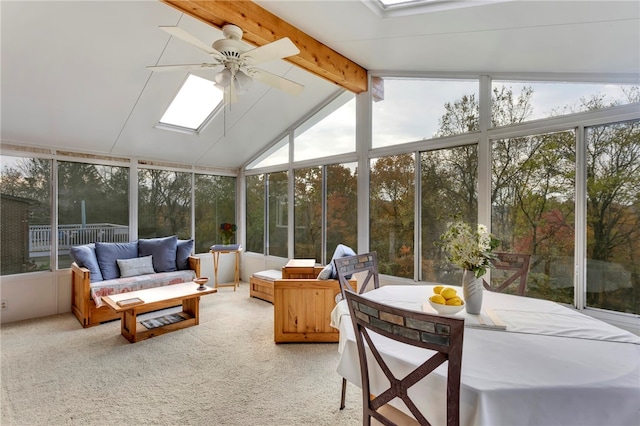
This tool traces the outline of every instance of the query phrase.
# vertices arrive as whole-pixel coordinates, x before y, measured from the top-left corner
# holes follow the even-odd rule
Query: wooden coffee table
[[[215,288],[208,287],[204,290],[197,290],[198,284],[191,282],[177,284],[102,297],[103,302],[118,313],[122,313],[121,322],[121,334],[132,343],[199,324],[199,306],[200,296],[218,292]],[[174,301],[178,304],[182,302],[182,312],[168,314],[154,319],[142,321],[155,327],[149,328],[137,321],[137,315],[142,311],[149,312],[156,304],[160,310],[167,307],[167,302]],[[127,305],[129,301],[133,302]]]

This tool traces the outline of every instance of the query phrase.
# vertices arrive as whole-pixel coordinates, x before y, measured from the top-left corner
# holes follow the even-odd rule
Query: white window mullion
[[[586,134],[586,130],[584,126],[578,126],[576,129],[576,135],[575,196],[575,219],[574,274],[574,303],[576,308],[581,310],[586,307],[586,267],[586,230],[587,232],[586,197],[587,192],[586,183],[586,163],[587,159]]]

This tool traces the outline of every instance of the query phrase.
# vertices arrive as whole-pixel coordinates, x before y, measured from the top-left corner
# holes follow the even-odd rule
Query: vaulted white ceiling
[[[220,31],[158,1],[1,1],[1,137],[4,144],[231,169],[242,166],[322,102],[337,94],[338,86],[282,60],[263,64],[263,68],[306,86],[302,95],[296,98],[257,82],[239,101],[224,110],[198,135],[173,132],[154,127],[184,80],[187,72],[151,73],[145,66],[207,62],[204,53],[158,29],[162,25],[178,25],[208,43],[223,37]],[[631,82],[640,80],[640,1],[497,1],[467,7],[396,17],[383,17],[359,0],[311,1],[268,0],[255,2],[368,70],[475,74],[494,73],[568,77],[585,76]],[[211,79],[214,71],[197,71],[197,75]]]

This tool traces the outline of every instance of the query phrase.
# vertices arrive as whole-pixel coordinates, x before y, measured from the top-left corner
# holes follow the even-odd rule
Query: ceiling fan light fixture
[[[253,81],[253,79],[245,73],[240,70],[236,72],[235,77],[235,83],[236,87],[240,92],[240,90],[245,91],[249,89],[252,85]]]
[[[214,79],[217,85],[227,88],[231,85],[232,75],[231,71],[227,68],[226,68],[214,75]]]

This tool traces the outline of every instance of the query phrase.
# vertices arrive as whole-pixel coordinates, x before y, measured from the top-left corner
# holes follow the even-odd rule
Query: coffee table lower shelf
[[[117,312],[122,313],[121,322],[121,333],[129,342],[133,343],[178,330],[199,324],[199,306],[200,296],[217,292],[215,288],[208,287],[202,291],[196,290],[198,285],[194,283],[185,283],[103,297],[103,301]],[[138,314],[143,312],[149,305],[168,302],[174,300],[178,303],[182,301],[182,311],[143,321],[148,323],[154,321],[161,324],[152,328],[147,328],[137,318]],[[144,302],[133,306],[120,307],[116,302],[134,297],[139,298]],[[182,319],[177,320],[176,315]]]

